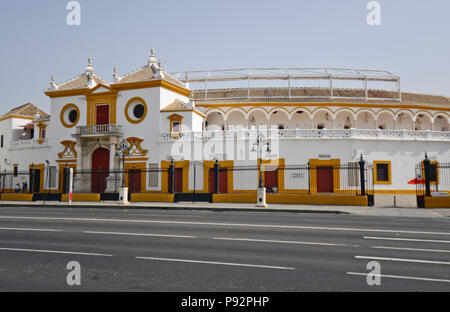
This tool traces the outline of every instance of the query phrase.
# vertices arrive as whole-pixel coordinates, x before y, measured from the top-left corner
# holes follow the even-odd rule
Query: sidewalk
[[[307,213],[323,213],[346,214],[370,216],[389,216],[412,217],[440,218],[445,217],[450,217],[450,209],[426,209],[413,207],[397,208],[388,205],[389,197],[380,203],[387,206],[364,207],[356,206],[340,206],[296,205],[271,204],[266,208],[255,207],[255,204],[217,203],[206,203],[202,202],[194,203],[190,202],[170,203],[146,202],[134,202],[127,205],[116,204],[118,202],[108,201],[95,203],[89,202],[74,202],[70,207],[66,202],[48,201],[44,203],[43,201],[26,202],[14,201],[0,201],[0,207],[43,207],[66,208],[107,208],[130,209],[157,209],[180,210],[198,210],[221,211],[237,211],[280,212]]]

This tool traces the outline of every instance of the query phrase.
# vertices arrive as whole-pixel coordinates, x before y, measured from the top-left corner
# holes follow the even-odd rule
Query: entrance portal
[[[104,193],[106,189],[107,185],[107,181],[106,180],[109,175],[109,160],[110,152],[108,149],[100,148],[93,153],[92,160],[92,186],[91,188],[93,193]]]
[[[334,192],[333,179],[333,167],[325,166],[320,166],[316,168],[317,172],[317,192],[320,193],[332,193]]]

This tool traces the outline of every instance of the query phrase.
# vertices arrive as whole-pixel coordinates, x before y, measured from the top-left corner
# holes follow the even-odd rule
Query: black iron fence
[[[373,165],[361,160],[344,164],[316,165],[318,164],[284,165],[263,162],[261,165],[245,166],[231,166],[223,165],[219,162],[186,162],[180,166],[180,162],[173,162],[163,169],[155,164],[144,167],[134,167],[117,170],[73,170],[73,193],[100,193],[103,200],[114,200],[118,198],[119,188],[127,186],[130,194],[153,191],[153,192],[193,194],[242,193],[255,192],[261,179],[269,194],[285,193],[306,194],[368,195],[372,202],[374,193],[373,172]],[[67,167],[57,173],[57,183],[51,189],[47,180],[48,176],[36,169],[20,172],[0,172],[1,192],[52,193],[66,194],[69,189],[69,168]]]
[[[414,182],[416,185],[416,191],[418,207],[425,208],[425,202],[424,198],[427,196],[448,196],[450,193],[450,163],[441,163],[436,160],[430,160],[426,153],[424,160],[418,163],[415,168],[416,174]]]

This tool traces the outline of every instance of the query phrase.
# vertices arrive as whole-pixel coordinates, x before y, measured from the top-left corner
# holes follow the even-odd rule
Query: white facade
[[[131,146],[125,161],[126,169],[167,168],[169,161],[184,162],[188,184],[182,187],[184,191],[197,190],[206,192],[204,170],[194,171],[189,163],[218,160],[231,162],[233,167],[257,165],[257,154],[250,150],[258,132],[269,138],[272,151],[263,155],[263,159],[277,159],[285,166],[305,164],[312,161],[346,164],[358,161],[361,154],[368,163],[389,162],[390,179],[381,183],[375,182],[375,191],[381,193],[414,193],[415,186],[407,183],[415,177],[415,165],[423,159],[425,151],[437,162],[448,162],[450,158],[450,111],[449,98],[423,95],[418,101],[405,100],[406,94],[398,102],[373,99],[359,99],[314,98],[284,99],[263,98],[253,99],[241,95],[233,97],[233,92],[240,93],[240,89],[230,89],[228,98],[212,99],[194,91],[193,97],[187,84],[175,79],[156,65],[153,53],[147,65],[123,77],[117,77],[110,84],[95,76],[91,61],[83,74],[58,85],[53,82],[46,94],[51,98],[50,118],[23,116],[3,117],[0,121],[0,131],[5,144],[0,150],[1,170],[12,171],[16,165],[19,171],[28,171],[31,165],[42,168],[43,177],[53,166],[58,180],[51,183],[44,178],[40,191],[61,192],[61,172],[65,165],[75,168],[78,172],[102,169],[116,170],[122,167],[119,150],[120,141],[126,140]],[[140,192],[167,191],[167,185],[161,172],[152,180],[148,171],[140,183]],[[232,191],[256,190],[256,183],[249,186],[247,179],[257,180],[257,172],[242,179],[242,172],[234,171]],[[92,176],[80,174],[75,179],[75,192],[94,192]],[[307,177],[284,171],[282,191],[295,191],[300,180]],[[111,174],[107,179],[104,192],[116,192],[121,176]],[[30,122],[36,126],[34,139],[22,140],[19,134]],[[7,184],[11,186],[22,183],[24,178],[14,177]],[[105,149],[103,156],[98,156],[97,149]],[[45,127],[45,137],[36,131]]]

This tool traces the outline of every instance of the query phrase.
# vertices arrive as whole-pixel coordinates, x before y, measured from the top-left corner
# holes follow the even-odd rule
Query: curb
[[[337,210],[317,210],[295,209],[290,209],[262,208],[244,208],[222,207],[187,207],[179,206],[181,207],[171,206],[144,206],[126,205],[122,205],[118,204],[109,206],[103,205],[93,205],[89,204],[83,205],[66,205],[44,204],[6,204],[0,203],[0,207],[22,207],[29,208],[33,207],[46,208],[92,208],[115,209],[139,209],[162,210],[175,210],[208,211],[215,211],[219,212],[228,211],[257,212],[278,212],[301,213],[312,213],[335,214],[351,214],[348,212]]]

